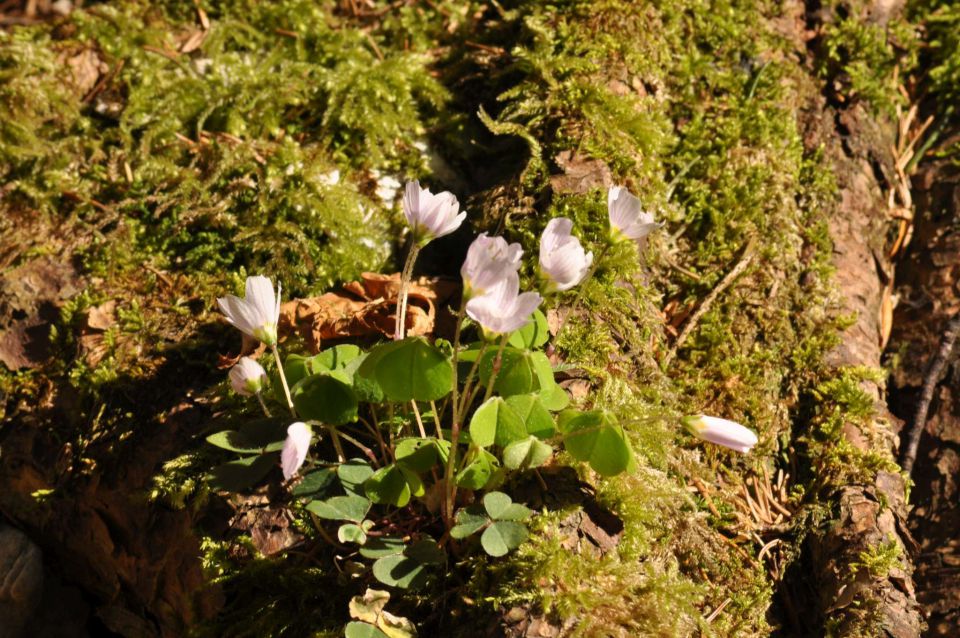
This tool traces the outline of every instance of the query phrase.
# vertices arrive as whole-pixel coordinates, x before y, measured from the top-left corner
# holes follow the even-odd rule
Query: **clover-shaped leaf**
[[[496,521],[485,529],[481,537],[481,545],[488,554],[494,557],[503,556],[520,546],[527,538],[529,533],[526,527],[520,523],[512,521]]]
[[[396,440],[395,455],[397,463],[415,472],[425,472],[438,463],[440,451],[435,438],[421,438],[412,437]]]
[[[501,492],[491,492],[483,496],[483,504],[486,511],[490,518],[494,520],[508,520],[513,521],[524,520],[532,514],[532,510],[520,504],[514,503],[509,495]]]
[[[337,475],[345,491],[349,494],[364,497],[365,495],[364,484],[375,472],[368,462],[361,459],[351,459],[339,465],[336,469]]]
[[[211,487],[217,490],[222,490],[234,492],[238,492],[248,489],[263,479],[276,464],[278,455],[276,453],[247,457],[227,462],[215,467],[208,476],[208,480]]]
[[[424,568],[430,565],[442,564],[446,560],[446,556],[434,540],[427,536],[408,546],[394,542],[385,546],[385,551],[379,552],[380,556],[373,565],[373,574],[375,578],[384,584],[404,589],[409,588],[417,588],[425,584],[428,575]],[[361,554],[369,555],[361,548]]]
[[[388,592],[368,588],[363,596],[354,596],[349,603],[350,616],[356,620],[348,624],[345,630],[345,638],[415,638],[417,634],[416,630],[412,622],[405,618],[394,615],[384,609],[391,596]]]
[[[522,469],[535,468],[541,466],[549,459],[553,452],[553,447],[534,436],[529,436],[528,438],[512,443],[505,448],[502,455],[504,466],[509,469]]]
[[[509,396],[505,402],[520,416],[524,423],[527,433],[545,439],[555,435],[556,427],[552,416],[544,406],[539,395],[535,394]]]
[[[549,338],[549,330],[547,320],[544,314],[538,308],[532,315],[532,320],[520,329],[510,334],[508,341],[509,345],[519,349],[531,349],[538,348],[544,345]]]
[[[517,440],[525,438],[527,434],[523,420],[511,406],[501,397],[492,397],[477,409],[471,419],[469,426],[470,437],[474,444],[481,447],[487,447],[494,444],[501,446],[505,446]]]
[[[314,500],[307,504],[306,509],[322,518],[330,520],[341,520],[350,521],[358,524],[362,522],[371,505],[368,499],[358,496],[337,496],[324,500]]]
[[[566,433],[564,440],[565,448],[578,460],[588,462],[592,468],[602,476],[613,476],[622,472],[630,467],[633,461],[632,450],[625,432],[612,413],[602,410],[587,411],[568,419],[562,419]]]
[[[374,349],[359,368],[359,373],[364,376],[375,379],[388,399],[399,402],[436,400],[444,397],[451,391],[453,380],[453,369],[449,358],[437,348],[429,344],[422,338],[417,337],[383,344]]]
[[[491,454],[485,450],[481,449],[476,449],[475,455],[457,475],[456,480],[457,485],[469,489],[478,490],[486,486],[497,469],[499,465],[499,461]]]
[[[450,533],[453,538],[462,539],[482,530],[481,545],[488,554],[495,557],[502,556],[519,546],[528,536],[528,531],[525,525],[519,522],[530,517],[533,511],[521,504],[514,503],[509,495],[501,492],[490,492],[483,497],[482,505],[476,504],[458,511],[455,524]]]
[[[309,359],[307,365],[312,372],[331,371],[342,368],[355,359],[360,356],[361,351],[358,346],[351,344],[342,344],[327,349]]]
[[[356,421],[358,409],[358,399],[349,382],[336,373],[328,372],[313,375],[303,380],[298,390],[292,398],[298,414],[303,418],[314,420],[333,425],[339,425]]]
[[[338,528],[338,538],[341,543],[346,543],[350,542],[362,545],[366,543],[367,539],[367,535],[362,526],[352,523],[346,523]]]
[[[467,537],[483,529],[486,525],[490,523],[490,519],[482,506],[475,504],[469,507],[459,510],[455,518],[455,525],[450,529],[450,534],[453,538],[462,539]]]
[[[501,358],[500,369],[494,382],[494,390],[502,396],[509,396],[517,394],[527,394],[538,389],[539,385],[531,357],[531,353],[509,347],[502,350],[488,350],[482,357],[479,367],[479,376],[482,384],[487,384],[493,373],[494,366],[498,353]]]
[[[332,468],[322,468],[305,474],[302,479],[291,491],[294,496],[299,497],[307,497],[316,498],[324,495],[333,487],[336,476],[336,471]]]
[[[424,485],[416,473],[397,464],[391,464],[377,471],[365,481],[364,488],[366,496],[375,503],[384,504],[391,504],[401,508],[408,504],[412,496],[422,496],[425,492]]]

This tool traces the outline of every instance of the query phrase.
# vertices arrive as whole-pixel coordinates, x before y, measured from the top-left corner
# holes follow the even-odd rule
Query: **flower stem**
[[[453,523],[453,510],[456,493],[456,487],[453,482],[453,472],[456,465],[457,448],[459,440],[460,428],[460,416],[458,406],[458,398],[459,382],[457,369],[462,326],[465,315],[467,298],[464,294],[457,316],[452,357],[453,376],[451,408],[452,412],[451,435],[451,444],[448,454],[448,458],[444,476],[445,498],[443,502],[443,515],[449,529]],[[438,434],[440,434],[439,423],[438,426]]]
[[[261,392],[256,392],[256,396],[266,417],[269,418],[272,416],[262,396]]]
[[[444,440],[440,418],[435,400],[430,402],[433,415],[434,423],[436,428],[438,439],[440,441]]]
[[[493,362],[490,378],[487,385],[483,402],[486,402],[492,395],[495,382],[498,375],[501,369],[502,363],[502,354],[505,349],[509,334],[503,334],[499,347]]]
[[[414,266],[421,247],[415,243],[411,245],[401,276],[401,285],[398,297],[394,340],[400,340],[404,338],[406,327],[406,313],[409,290],[409,286],[413,271]]]
[[[464,386],[461,398],[460,405],[454,407],[458,410],[454,417],[461,422],[464,417],[468,408],[477,394],[472,384],[481,361],[486,351],[487,345],[485,341],[477,353],[477,357],[473,364],[464,381]]]
[[[426,434],[421,415],[419,409],[415,400],[411,400],[411,404],[416,420],[421,438],[426,438]]]
[[[334,426],[328,426],[328,429],[331,435],[331,439],[338,458],[338,463],[344,463],[346,459],[338,433]]]
[[[453,373],[453,378],[451,402],[452,407],[453,427],[458,429],[458,393],[459,389],[458,366],[460,343],[462,327],[465,315],[467,299],[463,296],[457,315],[455,331],[453,343],[452,363]]]
[[[351,443],[363,452],[371,462],[374,468],[379,467],[379,462],[376,456],[371,449],[345,432],[339,432],[338,436]]]
[[[284,392],[288,407],[292,416],[296,417],[296,412],[293,405],[290,390],[286,378],[282,362],[280,358],[279,352],[276,344],[271,346],[277,366],[278,372]]]

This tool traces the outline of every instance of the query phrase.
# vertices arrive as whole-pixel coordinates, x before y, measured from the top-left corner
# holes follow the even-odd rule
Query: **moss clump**
[[[912,24],[901,18],[895,18],[884,24],[868,23],[856,12],[850,12],[842,5],[837,9],[838,19],[828,22],[822,32],[824,53],[820,71],[822,76],[834,84],[835,95],[842,100],[864,100],[878,111],[893,115],[895,106],[905,101],[898,88],[898,74],[901,69],[905,73],[916,65],[916,35]]]

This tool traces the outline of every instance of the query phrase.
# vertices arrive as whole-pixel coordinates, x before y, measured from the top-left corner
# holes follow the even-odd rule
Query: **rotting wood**
[[[825,157],[833,166],[839,185],[839,204],[829,223],[841,312],[857,318],[842,336],[842,343],[828,356],[828,363],[837,369],[857,366],[881,368],[883,326],[881,309],[891,267],[884,246],[890,209],[885,187],[897,181],[884,173],[895,172],[896,123],[875,117],[864,104],[854,101],[833,107],[822,94],[805,107],[807,130],[804,137],[807,148],[823,148]],[[839,517],[806,540],[803,549],[817,600],[812,601],[821,615],[832,617],[837,635],[845,635],[855,627],[863,605],[874,605],[883,633],[894,638],[919,637],[923,625],[912,582],[912,566],[907,559],[884,575],[870,576],[854,568],[863,555],[883,543],[896,542],[902,556],[908,556],[912,541],[904,535],[907,512],[905,483],[901,475],[878,470],[871,483],[844,485],[833,497]],[[892,461],[897,438],[885,400],[885,384],[865,381],[861,386],[874,400],[876,416],[865,426],[847,422],[843,435],[854,448]],[[891,3],[874,3],[873,10],[889,15]],[[806,15],[813,25],[826,17],[819,12]]]

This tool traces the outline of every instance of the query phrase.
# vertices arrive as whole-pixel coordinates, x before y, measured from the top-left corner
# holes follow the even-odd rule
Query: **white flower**
[[[551,219],[541,236],[539,264],[542,274],[550,281],[549,288],[558,291],[565,291],[579,284],[587,274],[593,262],[593,252],[585,253],[578,238],[571,235],[572,221],[563,217]]]
[[[537,292],[526,292],[519,295],[519,278],[517,272],[510,272],[484,294],[470,299],[466,306],[466,313],[484,328],[493,333],[503,334],[515,331],[527,324],[532,314],[542,300]]]
[[[716,417],[701,415],[685,417],[682,421],[689,431],[702,440],[726,447],[742,453],[748,453],[758,442],[758,436],[751,430],[733,421]]]
[[[447,235],[457,230],[466,217],[466,213],[458,213],[459,204],[455,196],[451,193],[446,191],[434,194],[428,189],[421,188],[418,181],[407,182],[403,199],[403,205],[404,213],[413,233],[414,241],[419,245],[424,245],[433,239]]]
[[[466,258],[461,269],[464,287],[464,297],[468,299],[484,293],[506,277],[510,273],[516,273],[520,266],[523,250],[519,243],[508,244],[502,237],[488,237],[484,232],[472,242],[468,250]]]
[[[246,296],[243,300],[231,294],[217,300],[220,308],[230,323],[246,334],[261,341],[269,347],[277,343],[277,329],[280,311],[280,284],[275,294],[271,280],[263,276],[253,276],[246,279]]]
[[[257,394],[261,391],[266,378],[266,373],[262,366],[254,360],[248,357],[242,357],[239,361],[230,371],[228,376],[232,387],[235,392],[244,396],[252,396]]]
[[[281,463],[284,479],[288,480],[295,475],[304,462],[310,445],[312,433],[308,425],[302,422],[295,422],[286,429],[288,434],[281,452]]]
[[[662,226],[662,223],[656,223],[652,214],[643,211],[639,200],[625,188],[616,185],[608,190],[608,211],[612,236],[620,236],[637,241],[642,240],[652,231]]]

